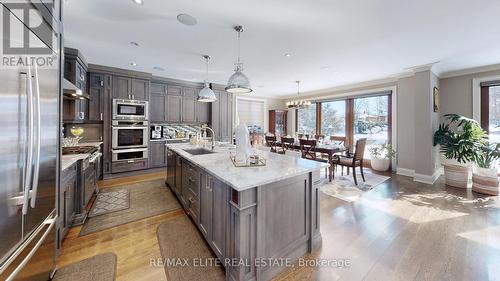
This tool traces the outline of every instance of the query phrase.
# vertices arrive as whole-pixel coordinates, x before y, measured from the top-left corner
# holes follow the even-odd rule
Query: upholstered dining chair
[[[265,138],[267,146],[268,146],[271,148],[270,151],[273,152],[281,154],[283,154],[285,153],[284,150],[280,149],[277,148],[279,148],[277,144],[276,136],[267,135]]]
[[[316,148],[317,142],[315,139],[311,140],[301,139],[299,141],[300,145],[300,149],[302,157],[302,158],[321,162],[328,163],[328,159],[318,158],[315,150]],[[332,169],[331,163],[329,163],[329,167],[325,168],[325,173],[328,178],[328,169]]]
[[[355,168],[359,166],[363,182],[365,182],[363,167],[363,160],[366,143],[367,138],[363,138],[356,141],[354,154],[341,155],[333,160],[333,164],[336,166],[346,167],[349,174],[349,169],[352,168],[352,172],[355,185],[358,185],[357,181]]]

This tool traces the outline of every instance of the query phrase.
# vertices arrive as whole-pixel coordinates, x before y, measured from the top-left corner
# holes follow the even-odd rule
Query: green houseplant
[[[391,160],[396,156],[396,152],[393,148],[391,144],[381,144],[379,145],[372,146],[367,150],[369,150],[371,157],[370,161],[372,169],[379,171],[386,171],[390,168]]]
[[[487,134],[476,120],[457,114],[445,114],[446,123],[440,124],[434,135],[434,146],[439,145],[440,151],[446,159],[456,161],[457,164],[444,163],[445,179],[447,185],[464,188],[471,187],[471,169],[470,164],[478,161],[482,154],[483,149],[487,142],[486,140]]]

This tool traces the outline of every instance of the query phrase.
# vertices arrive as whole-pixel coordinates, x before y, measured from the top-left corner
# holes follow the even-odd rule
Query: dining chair
[[[318,158],[315,150],[316,150],[317,141],[313,139],[313,140],[300,139],[299,141],[301,154],[302,158],[321,162],[328,163],[328,159]],[[326,169],[325,167],[325,173],[328,178],[328,169],[332,169],[330,164]]]
[[[336,166],[346,167],[349,174],[349,169],[352,168],[352,172],[355,185],[357,185],[356,171],[355,168],[359,166],[363,182],[365,182],[363,167],[363,160],[366,143],[367,138],[363,138],[356,141],[354,154],[341,155],[333,160],[333,164]]]
[[[266,142],[267,146],[271,147],[270,151],[273,152],[281,154],[282,154],[286,153],[282,150],[279,150],[278,147],[277,143],[276,136],[273,136],[269,135],[265,137]]]
[[[282,137],[281,140],[281,146],[284,153],[289,150],[293,151],[294,150],[295,140],[293,137]]]

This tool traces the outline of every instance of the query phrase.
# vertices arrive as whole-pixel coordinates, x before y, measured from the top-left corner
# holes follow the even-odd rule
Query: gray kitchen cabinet
[[[59,200],[58,206],[58,216],[57,245],[58,250],[62,249],[61,248],[62,242],[64,238],[68,233],[69,229],[72,225],[73,216],[75,215],[75,202],[76,198],[75,195],[77,183],[77,165],[76,163],[61,172],[61,182],[58,196]]]
[[[149,99],[149,82],[148,80],[138,79],[132,79],[131,82],[131,89],[132,99],[137,100],[143,100],[148,101]]]
[[[210,123],[210,103],[202,102],[197,102],[197,122],[199,123],[206,124]]]
[[[175,180],[174,191],[177,195],[179,199],[181,198],[182,194],[181,189],[182,191],[182,162],[183,164],[182,158],[178,155],[176,153],[175,166],[176,164],[175,171]]]
[[[192,123],[196,122],[197,118],[196,117],[196,109],[197,101],[196,97],[190,96],[183,96],[182,103],[182,122],[188,123]]]
[[[131,97],[131,81],[129,78],[117,76],[113,76],[113,98],[118,99],[130,99]]]
[[[218,100],[212,103],[211,112],[211,123],[216,135],[216,139],[222,141],[226,141],[231,142],[233,134],[233,121],[232,117],[233,113],[233,99],[232,94],[224,91],[214,91]]]
[[[182,96],[172,95],[171,96],[170,91],[168,95],[167,93],[167,121],[170,122],[181,122],[182,118],[182,111],[181,113],[182,105]]]
[[[183,161],[182,168],[182,183],[181,196],[183,205],[187,212],[192,218],[195,223],[198,224],[200,212],[199,196],[200,182],[200,173],[199,169],[187,161]]]
[[[64,64],[64,78],[74,84],[79,89],[83,91],[81,92],[87,93],[86,79],[87,75],[87,63],[81,52],[79,50],[71,48],[64,48],[65,55]],[[88,120],[88,102],[85,100],[75,99],[64,99],[63,104],[63,120],[66,122],[73,122],[75,121],[80,122]]]
[[[226,231],[227,227],[226,225],[228,213],[229,211],[227,202],[229,202],[229,189],[227,185],[216,179],[212,177],[210,180],[210,186],[212,195],[211,206],[211,238],[210,243],[214,251],[218,258],[223,259],[226,257]]]
[[[167,156],[165,144],[165,141],[150,141],[149,145],[149,149],[150,157],[149,156],[150,164],[150,168],[165,167],[167,164]]]
[[[150,121],[154,123],[156,122],[160,123],[168,121],[167,120],[167,95],[164,93],[159,93],[151,92],[150,97]]]
[[[200,179],[199,206],[200,210],[199,221],[199,228],[201,232],[207,241],[212,241],[212,203],[213,191],[211,183],[212,181],[210,176],[206,173],[202,171]]]
[[[113,98],[118,99],[124,99],[145,100],[149,100],[149,82],[148,80],[125,77],[119,76],[115,76],[113,80]]]
[[[111,172],[114,173],[126,172],[138,170],[147,169],[148,167],[148,160],[146,159],[136,159],[132,160],[116,161],[111,163]]]
[[[104,119],[104,74],[94,74],[90,73],[89,76],[89,96],[90,98],[88,102],[88,120],[93,121],[103,121]]]

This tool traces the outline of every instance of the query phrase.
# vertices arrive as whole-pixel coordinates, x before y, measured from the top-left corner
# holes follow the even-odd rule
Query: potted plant
[[[371,157],[370,163],[373,170],[379,171],[383,172],[388,170],[391,164],[391,160],[395,157],[396,153],[391,144],[382,144],[380,145],[376,145],[369,148],[369,150]]]
[[[496,162],[500,157],[500,143],[496,144],[487,143],[482,149],[475,162],[477,166],[476,166],[472,175],[472,190],[476,192],[481,193],[492,195],[499,195],[499,181],[497,172],[496,167]]]
[[[471,186],[471,163],[475,162],[481,154],[486,141],[487,135],[478,122],[472,119],[456,114],[445,114],[446,123],[440,124],[438,129],[434,135],[434,146],[440,145],[440,151],[446,159],[454,161],[457,163],[444,163],[445,180],[447,185],[463,188],[467,188]]]

